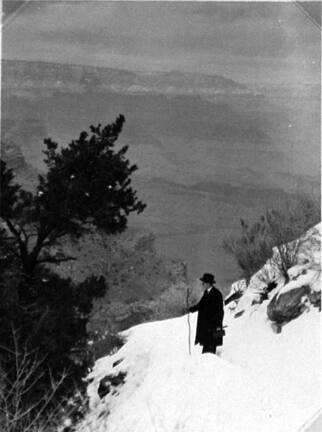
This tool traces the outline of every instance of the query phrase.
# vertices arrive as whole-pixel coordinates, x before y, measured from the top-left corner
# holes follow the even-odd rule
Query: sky
[[[112,67],[140,71],[173,70],[219,74],[244,82],[272,83],[303,82],[316,83],[320,81],[320,49],[321,43],[319,30],[294,2],[259,2],[139,2],[115,1],[36,1],[18,2],[6,0],[3,7],[2,46],[2,58],[7,59],[35,60]]]

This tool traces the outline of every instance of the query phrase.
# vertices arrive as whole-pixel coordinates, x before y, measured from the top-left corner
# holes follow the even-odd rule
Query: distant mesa
[[[247,93],[248,91],[246,86],[235,81],[219,75],[210,75],[175,71],[163,72],[135,72],[126,70],[78,65],[18,60],[4,60],[2,62],[2,78],[4,88],[26,88],[43,87],[60,90],[66,88],[73,89],[77,86],[84,91],[93,90],[120,92],[140,94],[149,92],[167,94],[199,94],[203,95]]]

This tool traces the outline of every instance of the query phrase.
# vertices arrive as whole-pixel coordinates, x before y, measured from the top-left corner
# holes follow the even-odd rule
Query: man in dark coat
[[[203,350],[202,353],[216,353],[217,346],[221,346],[223,344],[222,335],[219,334],[222,329],[222,325],[224,313],[223,304],[223,297],[220,291],[214,286],[215,282],[214,275],[207,273],[202,276],[201,280],[205,291],[199,303],[189,308],[190,313],[198,311],[197,327],[196,332],[195,344],[199,344],[203,346]]]

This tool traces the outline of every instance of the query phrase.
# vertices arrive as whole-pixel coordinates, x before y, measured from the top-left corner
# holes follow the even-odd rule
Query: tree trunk
[[[33,254],[30,254],[26,253],[25,255],[21,257],[22,261],[22,268],[24,275],[31,278],[33,277],[37,262],[37,257],[34,257]]]

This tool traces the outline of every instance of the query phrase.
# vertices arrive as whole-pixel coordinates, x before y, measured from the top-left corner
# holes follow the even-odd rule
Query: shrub
[[[93,298],[103,295],[106,288],[104,278],[90,278],[78,285],[74,284],[68,279],[63,279],[46,269],[39,269],[33,279],[27,281],[23,277],[14,287],[16,291],[15,297],[16,301],[12,301],[10,293],[9,300],[0,304],[0,361],[4,379],[10,394],[25,384],[24,390],[19,395],[19,411],[28,413],[28,417],[24,415],[24,421],[31,422],[41,421],[58,406],[64,406],[67,400],[74,397],[76,392],[80,392],[84,395],[86,390],[83,378],[87,373],[92,364],[93,357],[88,345],[88,336],[86,328],[89,314],[91,310]],[[22,359],[22,371],[28,375],[27,382],[17,369],[17,362],[12,361],[13,352],[18,360]],[[1,297],[6,300],[7,295],[2,288],[6,285],[0,284]],[[47,404],[42,406],[42,418],[39,418],[39,407],[45,399]],[[54,387],[55,391],[49,394]],[[8,403],[7,399],[3,402]]]
[[[1,346],[0,367],[1,373],[0,396],[0,430],[8,432],[42,432],[54,430],[58,426],[60,415],[60,405],[52,406],[53,399],[55,399],[57,391],[64,380],[63,374],[59,381],[52,381],[40,398],[34,397],[34,392],[37,391],[38,382],[42,379],[44,359],[39,358],[36,352],[29,351],[26,347],[19,346],[19,338],[16,331],[12,329],[11,335],[13,343],[13,350]],[[7,367],[6,361],[10,363],[10,368]],[[26,395],[29,399],[32,394],[31,400],[27,400]],[[47,409],[50,404],[51,408]]]
[[[266,211],[265,215],[260,217],[260,220],[252,225],[241,219],[241,232],[239,237],[235,238],[230,238],[224,241],[223,246],[225,251],[233,255],[241,271],[241,277],[249,281],[253,274],[260,270],[269,259],[271,264],[288,282],[288,269],[296,264],[299,252],[306,240],[304,235],[305,231],[312,227],[320,221],[320,207],[316,198],[306,195],[298,195],[292,200],[277,208],[271,208]],[[272,248],[276,248],[274,254]]]
[[[240,236],[237,239],[232,237],[224,241],[223,246],[225,251],[233,255],[241,271],[241,277],[245,279],[248,282],[254,273],[258,271],[272,255],[272,248],[274,245],[270,237],[264,216],[262,216],[259,221],[251,226],[245,221],[242,219],[240,220],[241,230]]]
[[[289,281],[288,269],[295,265],[298,260],[299,253],[306,241],[305,232],[310,228],[317,224],[320,220],[320,207],[317,200],[307,195],[297,196],[297,199],[279,208],[266,210],[266,222],[270,238],[276,249],[276,253],[273,254],[271,264],[282,274],[286,281]]]

